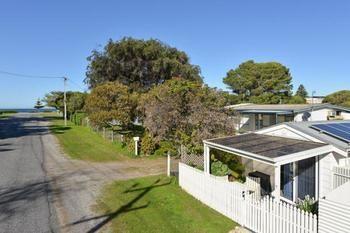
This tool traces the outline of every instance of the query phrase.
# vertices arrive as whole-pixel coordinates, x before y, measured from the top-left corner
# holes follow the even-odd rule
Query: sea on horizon
[[[3,111],[8,111],[25,112],[41,112],[52,111],[56,111],[56,109],[52,108],[43,108],[38,110],[34,108],[0,108],[0,112]]]

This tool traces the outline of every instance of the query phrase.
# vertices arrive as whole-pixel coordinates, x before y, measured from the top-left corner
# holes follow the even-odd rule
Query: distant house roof
[[[274,136],[265,135],[263,134],[249,133],[245,134],[207,140],[204,141],[204,142],[215,148],[222,149],[226,149],[227,151],[234,152],[242,154],[246,154],[250,157],[259,160],[272,164],[282,160],[288,155],[296,154],[300,152],[303,152],[327,146],[327,144],[308,141]]]
[[[323,99],[326,97],[324,96],[308,96],[305,98],[312,98],[319,99]]]
[[[233,109],[242,113],[276,113],[289,114],[302,112],[321,109],[327,108],[349,112],[350,112],[350,109],[329,104],[325,103],[319,104],[252,104],[248,103],[246,104],[242,104],[226,106],[226,108]]]

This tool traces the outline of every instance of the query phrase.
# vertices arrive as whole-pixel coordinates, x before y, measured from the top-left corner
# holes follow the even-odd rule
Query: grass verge
[[[64,121],[60,117],[54,116],[44,115],[45,118],[51,121],[50,129],[53,134],[57,137],[63,149],[67,155],[74,159],[78,159],[90,161],[101,162],[113,161],[122,160],[133,156],[121,143],[117,142],[113,143],[103,139],[103,138],[89,128],[75,125],[71,122],[67,122],[67,126],[64,126]]]
[[[17,113],[0,113],[0,119],[6,119],[16,114]]]
[[[98,200],[97,209],[103,216],[107,216],[106,220],[97,225],[94,230],[98,230],[105,225],[111,224],[112,232],[170,232],[212,232],[218,233],[222,232],[226,233],[234,228],[237,224],[229,219],[206,206],[185,192],[178,186],[176,178],[170,178],[163,176],[154,176],[122,181],[118,181],[106,187]]]

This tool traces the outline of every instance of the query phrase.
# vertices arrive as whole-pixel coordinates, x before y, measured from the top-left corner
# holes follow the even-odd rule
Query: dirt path
[[[77,160],[73,160],[64,155],[54,135],[46,134],[42,136],[44,148],[45,159],[44,163],[47,174],[51,182],[53,204],[58,220],[60,232],[88,232],[105,218],[94,219],[93,218],[96,216],[92,209],[104,185],[112,181],[127,179],[143,176],[161,174],[166,172],[166,159],[161,159],[153,160],[145,159],[129,160],[118,162],[100,163],[96,163]],[[94,220],[84,221],[84,219],[90,219],[91,217]]]

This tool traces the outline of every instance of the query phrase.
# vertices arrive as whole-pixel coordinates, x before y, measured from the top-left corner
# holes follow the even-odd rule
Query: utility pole
[[[67,77],[63,77],[64,81],[64,123],[66,127],[67,125],[67,106],[66,91],[66,83],[68,78]]]

